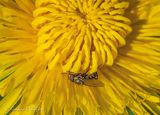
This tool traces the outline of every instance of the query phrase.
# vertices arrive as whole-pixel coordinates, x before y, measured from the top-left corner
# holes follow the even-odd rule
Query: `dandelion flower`
[[[17,114],[30,115],[36,114],[49,115],[76,115],[80,114],[87,115],[117,115],[124,114],[149,115],[151,114],[156,115],[160,115],[160,22],[160,0],[0,0],[0,114],[4,114],[19,115]],[[84,73],[88,75],[92,75],[97,71],[98,78],[95,82],[99,81],[104,86],[81,84],[77,84],[68,79],[69,72],[76,73]]]

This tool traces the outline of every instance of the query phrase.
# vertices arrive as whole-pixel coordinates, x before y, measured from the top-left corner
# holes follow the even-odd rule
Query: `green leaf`
[[[128,107],[126,107],[128,114],[129,115],[135,115],[133,111]]]

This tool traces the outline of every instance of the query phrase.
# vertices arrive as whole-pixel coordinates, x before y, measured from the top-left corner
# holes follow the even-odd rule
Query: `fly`
[[[98,73],[96,72],[93,73],[88,75],[85,73],[75,73],[69,72],[69,80],[77,84],[89,86],[96,87],[102,87],[105,85],[99,80],[98,79]]]
[[[86,74],[84,73],[76,73],[78,74],[69,73],[69,79],[73,82],[77,83],[78,84],[84,84]]]

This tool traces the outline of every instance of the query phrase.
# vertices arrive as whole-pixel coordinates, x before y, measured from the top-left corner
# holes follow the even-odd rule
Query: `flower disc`
[[[70,71],[75,73],[82,72],[86,72],[91,73],[96,72],[98,68],[104,65],[111,66],[113,63],[117,55],[117,48],[125,45],[125,38],[132,30],[130,26],[130,20],[124,16],[125,11],[128,6],[128,2],[119,2],[119,0],[85,0],[84,1],[80,0],[48,0],[50,1],[45,0],[37,3],[34,12],[34,20],[31,25],[38,31],[38,36],[37,53],[43,54],[45,60],[48,65],[49,69],[52,69],[58,62],[62,67],[64,72]]]

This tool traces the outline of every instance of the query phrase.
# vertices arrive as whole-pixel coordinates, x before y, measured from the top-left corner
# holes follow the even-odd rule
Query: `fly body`
[[[99,80],[98,79],[98,73],[96,72],[93,73],[88,75],[85,73],[73,73],[69,72],[69,80],[77,84],[85,85],[89,86],[98,87],[102,87],[103,85],[103,83]]]

